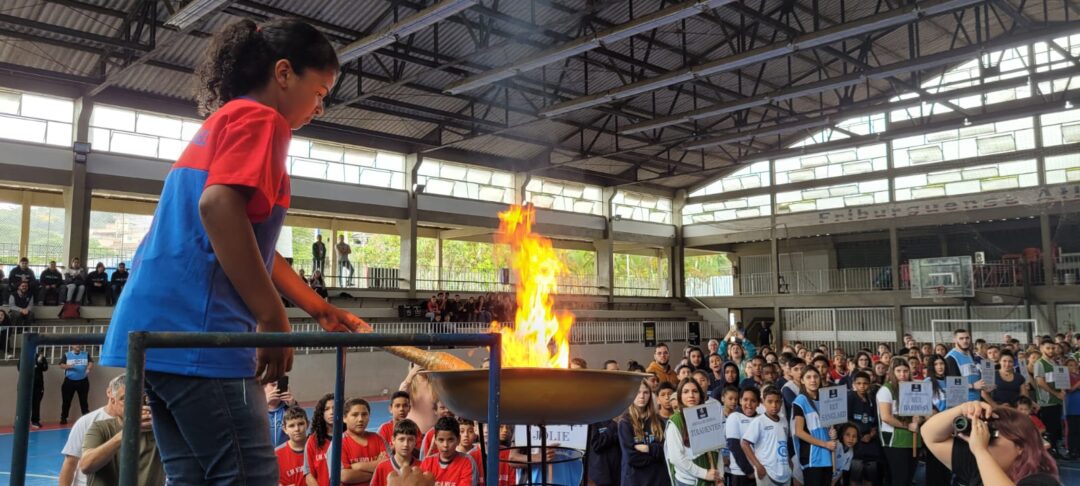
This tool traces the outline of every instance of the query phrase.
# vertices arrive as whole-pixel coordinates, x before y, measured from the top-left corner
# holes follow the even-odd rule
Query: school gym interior
[[[551,288],[553,308],[573,315],[568,354],[598,369],[606,361],[650,363],[655,343],[668,343],[675,363],[685,348],[738,336],[778,352],[785,342],[855,354],[887,342],[895,353],[909,340],[952,348],[954,329],[969,329],[973,341],[1004,345],[1006,334],[1024,348],[1045,335],[1062,335],[1074,352],[1080,317],[1080,2],[1065,0],[317,0],[3,0],[0,4],[0,265],[4,311],[19,282],[8,277],[23,257],[38,276],[54,261],[64,271],[74,258],[111,276],[122,263],[137,273],[136,251],[152,223],[166,175],[202,125],[192,89],[196,71],[213,34],[239,19],[297,18],[314,26],[334,45],[342,66],[317,118],[293,134],[285,165],[291,180],[291,204],[276,249],[307,280],[317,271],[327,301],[366,320],[377,333],[486,333],[492,320],[514,320],[524,277],[511,263],[514,245],[500,236],[500,213],[521,204],[535,209],[534,233],[547,239],[561,264]],[[10,474],[22,334],[104,334],[121,290],[79,293],[77,315],[60,318],[66,294],[35,302],[30,318],[4,324],[0,366],[0,482]],[[26,484],[56,484],[69,425],[59,424],[65,370],[53,365],[44,374],[43,427],[30,432]],[[372,346],[347,349],[345,395],[373,399],[372,429],[388,419],[386,402],[408,372],[408,362]],[[296,400],[307,409],[334,387],[334,348],[297,348],[289,386]],[[105,384],[123,370],[101,367],[90,371],[89,409],[105,404]],[[320,332],[319,324],[295,306],[286,308],[294,332]],[[436,347],[480,368],[487,350]],[[1059,461],[1062,483],[1080,484],[1080,462]],[[68,346],[44,346],[40,353],[57,366]],[[429,300],[442,293],[460,307],[429,311]],[[185,279],[159,274],[159,283],[184,293]]]

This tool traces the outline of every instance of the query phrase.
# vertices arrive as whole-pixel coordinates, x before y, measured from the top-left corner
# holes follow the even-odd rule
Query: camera
[[[965,416],[959,416],[954,419],[953,424],[954,432],[957,434],[961,434],[970,435],[973,422],[972,420]],[[996,437],[996,431],[991,422],[987,422],[987,425],[990,437]]]

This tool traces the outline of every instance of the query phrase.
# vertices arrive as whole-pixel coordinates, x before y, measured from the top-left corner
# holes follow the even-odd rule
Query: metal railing
[[[487,425],[499,431],[500,407],[501,336],[497,334],[456,334],[446,335],[424,334],[298,333],[157,333],[133,332],[128,335],[126,390],[143,390],[146,352],[152,348],[190,348],[213,347],[221,348],[308,347],[336,347],[335,397],[344,397],[346,347],[425,346],[445,346],[488,347],[490,363],[488,388]],[[23,347],[26,351],[21,358],[11,466],[11,484],[17,486],[25,485],[28,453],[34,362],[37,347],[45,345],[103,345],[104,334],[45,335],[28,333],[23,335]],[[138,486],[139,434],[142,394],[133,392],[125,395],[123,429],[120,453],[120,486]],[[343,435],[343,400],[335,399],[333,408],[334,428],[328,463],[340,465],[341,443]],[[499,454],[489,453],[486,458],[485,473],[487,484],[497,484],[499,469]],[[492,433],[488,436],[487,451],[499,451],[498,434]],[[340,467],[330,467],[330,485],[340,485]]]
[[[570,345],[603,344],[618,344],[643,342],[641,320],[621,321],[577,321],[571,329]],[[489,332],[492,324],[483,322],[436,322],[419,321],[415,322],[370,322],[374,333],[397,335],[432,333],[447,334],[472,334]],[[0,362],[11,362],[21,359],[20,351],[25,352],[18,338],[26,334],[49,335],[73,335],[104,334],[109,326],[105,324],[74,325],[15,326],[4,328],[9,330],[9,337],[3,344],[3,353],[0,357]],[[686,342],[690,338],[686,321],[655,321],[657,338],[665,341],[676,342]],[[43,346],[38,348],[50,363],[56,363],[66,350],[61,346]],[[299,322],[292,324],[292,333],[307,333],[324,332],[316,322]],[[726,330],[705,323],[700,330],[701,339],[722,338]],[[304,354],[331,352],[335,347],[307,347],[302,350]],[[100,346],[90,345],[84,348],[91,358],[97,359],[100,354]],[[350,348],[350,352],[376,352],[380,350],[375,347]]]
[[[671,291],[670,278],[615,278],[614,295],[621,296],[652,297],[671,297]]]

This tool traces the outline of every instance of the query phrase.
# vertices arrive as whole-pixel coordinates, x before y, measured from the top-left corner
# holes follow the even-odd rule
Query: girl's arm
[[[835,442],[831,441],[827,442],[816,439],[807,431],[805,419],[802,415],[795,415],[793,425],[796,437],[806,442],[819,447],[827,449],[831,451],[835,450]]]
[[[673,423],[669,422],[665,432],[664,450],[667,460],[677,471],[681,471],[691,476],[703,479],[707,479],[708,470],[696,465],[689,455],[689,451],[683,445],[681,441],[681,433],[677,426]]]
[[[952,470],[952,457],[954,438],[953,433],[954,429],[953,422],[958,416],[978,417],[984,420],[989,418],[992,409],[989,404],[978,402],[968,402],[936,414],[927,420],[921,429],[921,434],[930,452],[948,468]]]
[[[250,188],[224,185],[212,185],[204,189],[199,202],[199,209],[202,222],[213,250],[224,272],[256,320],[258,332],[287,332],[291,330],[283,304],[262,260],[251,223],[246,213],[246,205],[254,190]],[[258,364],[256,375],[264,383],[276,380],[292,368],[292,348],[259,348],[257,352]]]
[[[896,417],[892,412],[892,403],[878,403],[879,411],[879,416],[882,422],[886,423],[896,428],[904,429],[908,429],[908,424]]]

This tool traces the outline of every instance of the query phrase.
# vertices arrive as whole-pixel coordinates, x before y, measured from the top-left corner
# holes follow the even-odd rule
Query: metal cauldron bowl
[[[623,413],[633,401],[646,374],[620,371],[536,368],[503,368],[500,374],[500,423],[515,425],[568,425],[587,424],[613,418]],[[474,420],[487,422],[488,379],[489,369],[429,371],[421,372],[430,382],[437,395],[449,409],[459,416]]]

